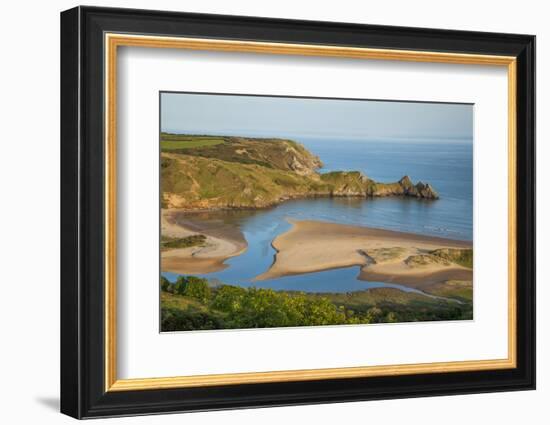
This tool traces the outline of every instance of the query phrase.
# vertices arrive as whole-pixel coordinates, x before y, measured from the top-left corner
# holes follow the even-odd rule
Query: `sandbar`
[[[255,278],[255,280],[266,280],[280,277],[354,266],[361,267],[359,279],[369,281],[392,282],[420,289],[448,280],[472,280],[472,270],[456,264],[445,262],[421,265],[407,264],[407,259],[412,256],[425,255],[438,248],[472,248],[471,242],[358,226],[340,224],[320,221],[287,219],[293,226],[289,231],[276,237],[272,243],[276,253],[274,262],[269,270]]]
[[[241,254],[247,250],[247,244],[241,232],[233,228],[221,225],[214,221],[195,221],[186,218],[185,214],[178,210],[161,210],[161,235],[178,239],[193,235],[202,234],[206,236],[206,243],[202,246],[170,249],[161,251],[161,271],[183,274],[201,274],[219,271],[227,267],[224,263],[227,259]]]

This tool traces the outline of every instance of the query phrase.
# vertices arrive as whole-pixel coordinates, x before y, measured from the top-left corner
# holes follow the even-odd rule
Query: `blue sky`
[[[311,99],[261,96],[221,95],[178,93],[161,93],[161,130],[176,133],[230,135],[265,137],[320,137],[351,139],[359,138],[364,139],[424,140],[445,139],[462,140],[471,142],[473,131],[473,105],[409,102],[396,102],[364,100],[360,101],[327,99]]]

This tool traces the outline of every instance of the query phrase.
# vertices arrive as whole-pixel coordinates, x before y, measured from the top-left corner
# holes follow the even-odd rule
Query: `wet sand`
[[[237,229],[213,222],[201,222],[185,219],[180,210],[161,210],[161,235],[178,239],[193,235],[202,234],[206,236],[206,241],[204,245],[185,248],[168,249],[161,252],[161,271],[185,274],[201,274],[219,271],[227,267],[224,263],[227,259],[242,254],[247,248],[247,244],[242,234]]]
[[[424,288],[443,281],[452,280],[472,280],[472,270],[452,263],[440,263],[421,265],[411,265],[404,262],[411,256],[422,255],[439,248],[472,248],[471,242],[448,239],[394,231],[308,220],[301,221],[288,219],[293,226],[290,230],[276,238],[272,244],[277,251],[274,262],[269,270],[258,276],[254,280],[265,280],[279,277],[353,266],[361,266],[360,280],[391,282],[418,288]]]

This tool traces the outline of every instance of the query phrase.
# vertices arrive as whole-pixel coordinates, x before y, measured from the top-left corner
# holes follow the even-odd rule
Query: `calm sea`
[[[360,268],[354,267],[288,277],[252,283],[253,278],[267,270],[273,262],[275,253],[271,245],[272,239],[291,228],[286,218],[308,219],[381,228],[472,241],[472,188],[473,178],[472,143],[443,140],[436,142],[410,142],[310,139],[299,139],[309,150],[319,156],[325,165],[321,172],[341,170],[358,170],[376,181],[393,182],[408,174],[415,184],[418,180],[430,183],[439,193],[440,200],[420,200],[408,198],[351,199],[337,198],[297,200],[289,201],[267,210],[214,212],[200,215],[200,220],[222,221],[239,227],[248,242],[248,249],[243,255],[229,259],[226,263],[230,267],[220,272],[201,275],[212,280],[243,286],[269,287],[278,290],[297,290],[309,292],[344,292],[362,290],[374,287],[388,286],[410,291],[409,287],[378,282],[366,282],[357,280]],[[178,276],[172,273],[162,273],[172,281]]]

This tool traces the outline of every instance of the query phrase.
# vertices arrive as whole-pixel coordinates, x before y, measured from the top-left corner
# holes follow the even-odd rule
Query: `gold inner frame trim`
[[[104,377],[105,391],[126,391],[279,382],[348,378],[405,375],[424,373],[443,373],[465,371],[478,371],[516,368],[517,363],[516,343],[517,337],[516,262],[517,258],[516,189],[516,87],[517,83],[516,57],[506,56],[349,47],[209,39],[169,37],[107,33],[104,40],[105,52],[105,189],[105,373]],[[116,233],[116,184],[117,50],[120,46],[135,47],[162,48],[288,55],[312,56],[380,60],[502,66],[507,68],[508,78],[508,357],[504,359],[351,367],[279,371],[183,376],[159,378],[117,379],[116,270]]]

